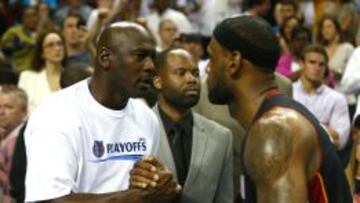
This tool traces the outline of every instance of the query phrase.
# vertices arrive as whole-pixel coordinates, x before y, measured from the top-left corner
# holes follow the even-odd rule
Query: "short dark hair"
[[[91,76],[91,72],[89,70],[89,65],[82,63],[74,63],[68,66],[62,71],[60,79],[60,86],[61,88],[65,88],[74,84],[78,82]]]
[[[325,64],[327,64],[329,59],[328,60],[328,56],[324,47],[320,44],[309,44],[311,45],[307,45],[304,49],[302,53],[301,58],[304,62],[305,58],[305,55],[309,53],[318,53],[323,55],[325,59]]]
[[[38,11],[38,7],[34,5],[29,5],[31,6],[26,6],[22,9],[20,11],[21,20],[24,20],[21,18],[23,18],[26,11],[30,9],[36,10],[34,11],[37,12]]]
[[[246,11],[246,9],[250,9],[254,7],[256,5],[257,5],[261,4],[265,2],[265,0],[244,0],[243,3],[243,7]]]
[[[307,28],[303,26],[296,26],[293,30],[291,34],[291,39],[289,40],[292,40],[301,34],[305,33],[307,36],[307,40],[310,44],[312,41],[312,35],[311,31]]]
[[[157,74],[162,71],[165,65],[166,65],[166,61],[169,53],[174,50],[179,49],[186,50],[182,48],[177,46],[172,46],[174,47],[171,47],[161,52],[157,52],[156,56],[155,57],[155,66],[157,73]]]
[[[45,64],[45,59],[43,58],[43,54],[44,50],[43,43],[45,39],[49,34],[54,33],[58,35],[61,39],[64,47],[64,51],[65,55],[63,61],[62,60],[62,65],[65,65],[66,57],[66,51],[63,37],[62,36],[62,35],[55,31],[46,31],[48,32],[44,32],[39,35],[36,41],[34,49],[34,54],[32,59],[31,68],[33,70],[38,72],[42,70],[44,68]]]
[[[16,85],[18,84],[19,76],[11,69],[4,68],[0,68],[0,85]],[[1,67],[1,62],[0,65]]]
[[[201,38],[200,34],[194,33],[182,33],[180,36],[180,41],[183,43],[194,43],[201,44]]]
[[[259,17],[253,16],[236,16],[238,17],[227,18],[217,25],[213,33],[214,39],[216,39],[222,47],[229,51],[240,51],[243,57],[264,71],[271,72],[275,70],[281,52],[278,39],[273,32],[271,26],[266,21]]]
[[[293,7],[295,11],[296,13],[298,9],[298,5],[296,1],[292,0],[280,0],[279,3],[283,5],[289,5]]]
[[[63,20],[61,23],[61,30],[63,30],[64,26],[65,23],[67,19],[73,17],[73,18],[77,18],[78,20],[78,25],[77,23],[78,28],[80,26],[84,26],[86,25],[86,21],[77,13],[69,13]]]

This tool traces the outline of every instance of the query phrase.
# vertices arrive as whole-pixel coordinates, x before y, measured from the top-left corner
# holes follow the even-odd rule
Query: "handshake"
[[[133,190],[140,193],[143,200],[143,202],[150,203],[170,202],[177,198],[182,192],[182,188],[174,179],[172,172],[170,171],[161,163],[153,156],[146,156],[141,160],[135,163],[134,167],[130,173],[130,186],[129,190]]]

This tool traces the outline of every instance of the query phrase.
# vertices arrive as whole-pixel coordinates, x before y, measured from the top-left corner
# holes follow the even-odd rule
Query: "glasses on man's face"
[[[63,47],[63,43],[61,41],[58,41],[54,42],[50,42],[43,45],[43,48],[47,49],[51,49],[55,47]]]

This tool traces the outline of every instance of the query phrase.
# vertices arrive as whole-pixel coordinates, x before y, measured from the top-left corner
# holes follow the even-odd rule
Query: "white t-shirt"
[[[159,123],[152,111],[141,101],[137,99],[130,99],[126,107],[119,111],[108,109],[97,102],[92,96],[88,87],[88,80],[84,80],[51,96],[33,112],[28,122],[25,134],[25,140],[28,163],[26,178],[26,202],[40,201],[57,198],[72,193],[106,193],[127,190],[129,182],[129,173],[134,163],[144,155],[156,154],[159,140]]]

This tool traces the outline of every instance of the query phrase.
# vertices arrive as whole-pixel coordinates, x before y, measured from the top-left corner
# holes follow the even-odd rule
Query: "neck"
[[[55,63],[48,61],[46,61],[45,65],[45,69],[47,73],[47,74],[54,75],[60,75],[63,68],[62,69],[62,64],[60,63]]]
[[[164,50],[165,50],[171,46],[171,43],[162,42],[161,45],[161,49]]]
[[[7,136],[15,130],[23,121],[22,120],[15,123],[12,123],[14,124],[8,126],[3,129],[5,133],[4,135]]]
[[[190,110],[189,108],[179,108],[175,107],[167,102],[162,95],[159,95],[158,98],[158,106],[161,110],[169,119],[175,123],[179,123],[183,120],[186,115]]]
[[[302,85],[302,86],[304,90],[307,94],[314,94],[316,90],[316,89],[320,87],[322,83],[318,82],[320,83],[313,82],[308,80],[303,76],[300,78]]]
[[[277,87],[273,80],[263,81],[261,85],[255,84],[260,80],[254,80],[252,85],[242,85],[238,84],[234,94],[233,102],[229,103],[229,108],[231,116],[235,119],[247,130],[249,129],[253,121],[255,116],[264,100],[266,95],[268,91]],[[245,88],[243,87],[253,87],[251,88]]]
[[[78,54],[82,51],[83,47],[81,43],[73,44],[71,44],[67,43],[66,45],[67,55],[70,56]]]
[[[336,37],[334,39],[328,42],[327,47],[332,47],[330,48],[336,47],[339,43],[339,39],[340,38]]]
[[[108,108],[116,110],[121,110],[125,108],[129,100],[129,97],[124,95],[125,94],[119,94],[118,92],[112,91],[113,87],[106,82],[107,81],[103,82],[101,81],[105,81],[100,77],[93,76],[90,81],[89,86],[89,88],[90,92],[95,100],[102,105]]]

